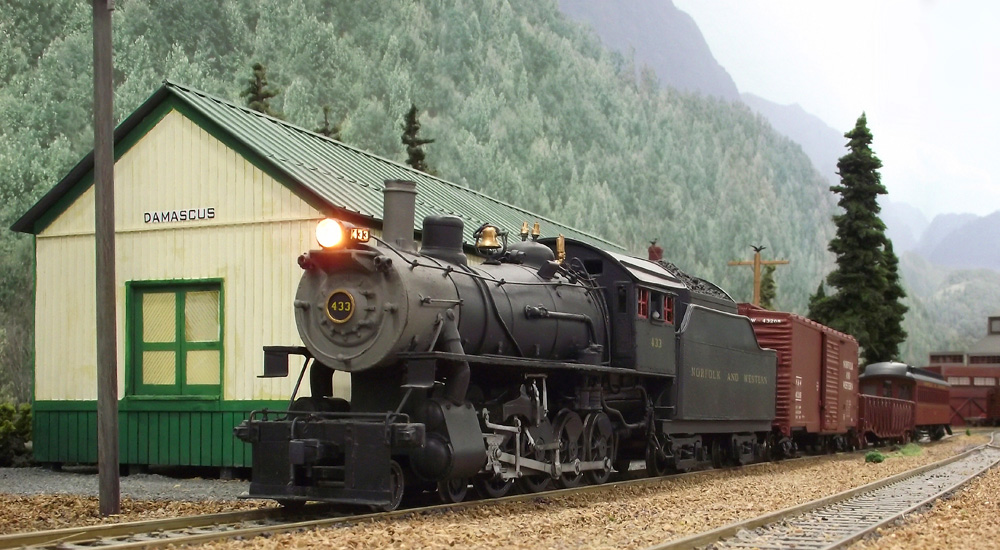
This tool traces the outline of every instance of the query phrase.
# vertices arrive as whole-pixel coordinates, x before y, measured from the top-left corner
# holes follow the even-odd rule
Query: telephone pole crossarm
[[[752,266],[754,275],[753,284],[754,282],[754,288],[752,304],[756,306],[760,306],[761,272],[761,265],[782,265],[789,264],[790,260],[761,260],[761,251],[765,247],[753,247],[755,252],[753,261],[729,261],[728,266]]]

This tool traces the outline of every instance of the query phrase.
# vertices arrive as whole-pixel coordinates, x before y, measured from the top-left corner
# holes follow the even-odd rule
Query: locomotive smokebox
[[[421,254],[459,265],[467,265],[467,258],[463,250],[463,241],[464,223],[460,218],[452,216],[427,216],[423,221]]]
[[[413,239],[415,215],[416,182],[404,180],[384,180],[383,240],[392,246],[410,252],[415,252],[416,248]]]

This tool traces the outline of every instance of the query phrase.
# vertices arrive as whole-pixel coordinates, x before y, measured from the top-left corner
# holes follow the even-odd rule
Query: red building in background
[[[930,353],[927,370],[941,374],[951,385],[951,394],[950,401],[952,413],[951,424],[955,426],[988,422],[993,423],[1000,419],[990,412],[988,403],[1000,388],[998,380],[1000,376],[1000,316],[992,316],[988,318],[987,335],[969,348],[967,352],[942,351]]]

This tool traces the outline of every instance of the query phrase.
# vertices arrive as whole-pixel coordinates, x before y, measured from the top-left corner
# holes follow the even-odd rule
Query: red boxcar
[[[949,385],[942,376],[932,372],[898,362],[882,362],[867,365],[860,377],[861,389],[862,394],[914,401],[915,405],[913,424],[915,433],[938,439],[951,432],[950,426],[951,410],[949,403]]]
[[[739,305],[739,313],[750,318],[761,347],[774,349],[778,352],[776,410],[773,428],[780,437],[778,450],[791,451],[790,444],[831,449],[844,448],[855,439],[858,416],[858,343],[853,337],[793,313],[769,311],[746,303]]]

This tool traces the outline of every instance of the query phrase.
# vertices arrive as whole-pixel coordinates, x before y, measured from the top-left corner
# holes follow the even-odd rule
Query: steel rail
[[[994,432],[989,443],[978,446],[958,455],[850,490],[747,520],[737,522],[704,532],[650,546],[643,550],[673,550],[705,547],[711,545],[713,549],[736,548],[785,549],[820,549],[827,550],[845,547],[884,526],[956,490],[1000,462],[1000,448],[995,442],[998,434]],[[957,481],[946,483],[929,494],[907,501],[899,495],[879,494],[879,491],[891,490],[916,492],[924,488],[919,486],[906,488],[900,484],[919,479],[919,485],[928,485],[924,478],[937,475],[956,463],[988,454],[983,463],[967,465]],[[849,532],[845,534],[830,536],[831,531],[845,526]],[[781,532],[789,533],[788,540],[780,541]],[[881,511],[874,510],[881,505],[892,509]],[[832,517],[842,509],[841,519]],[[821,525],[810,533],[810,526]]]
[[[810,455],[779,462],[764,462],[726,468],[701,470],[658,477],[647,477],[614,481],[599,485],[589,485],[573,488],[513,495],[493,499],[473,500],[452,504],[442,504],[367,514],[347,514],[327,504],[311,504],[300,510],[294,511],[283,508],[271,508],[121,523],[92,525],[51,530],[0,535],[0,550],[12,548],[26,548],[66,550],[97,547],[122,549],[149,548],[205,542],[235,537],[254,537],[260,535],[318,528],[353,522],[385,520],[420,514],[440,513],[461,510],[491,504],[529,501],[541,497],[550,498],[612,490],[623,487],[643,487],[675,479],[699,479],[734,471],[750,471],[773,464],[792,464],[821,459],[836,455]]]

